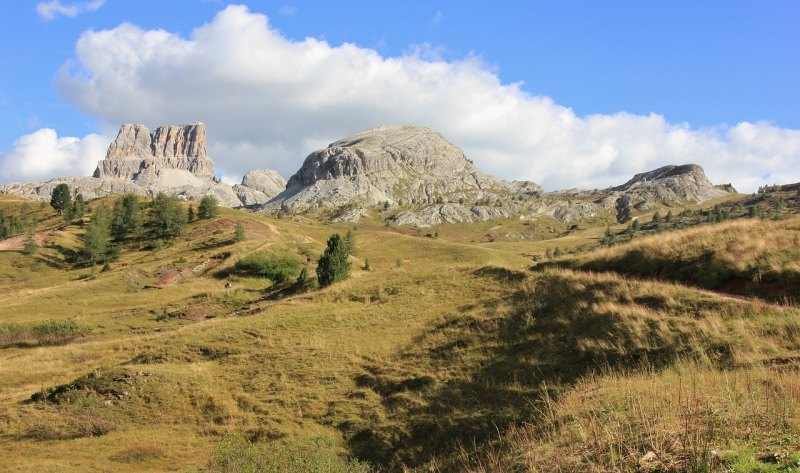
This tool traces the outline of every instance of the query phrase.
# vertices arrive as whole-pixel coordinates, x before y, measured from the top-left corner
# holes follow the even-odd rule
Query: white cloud
[[[59,15],[70,17],[74,17],[82,13],[94,12],[104,5],[106,0],[98,0],[86,1],[68,4],[62,4],[60,0],[50,0],[52,1],[38,3],[36,6],[37,13],[46,20],[51,20],[55,18]]]
[[[15,141],[13,149],[0,154],[0,180],[7,182],[46,180],[60,176],[72,176],[91,175],[95,168],[98,160],[103,159],[110,140],[106,137],[94,134],[88,135],[82,138],[70,137],[58,137],[55,129],[43,128],[32,133],[21,137]]]
[[[229,6],[187,38],[162,30],[143,30],[125,23],[111,30],[85,32],[76,44],[77,62],[65,65],[57,81],[62,95],[82,110],[114,126],[130,121],[154,125],[202,120],[208,126],[209,149],[221,175],[238,176],[255,167],[275,168],[287,177],[298,169],[308,152],[351,133],[383,124],[413,123],[433,128],[464,149],[482,170],[503,178],[532,179],[551,189],[576,186],[593,188],[621,184],[635,173],[667,164],[699,163],[714,182],[731,182],[748,192],[763,183],[800,181],[800,131],[777,128],[767,123],[744,123],[707,129],[693,129],[686,124],[671,124],[658,114],[643,116],[624,113],[580,117],[547,97],[530,95],[515,84],[503,84],[492,69],[474,56],[448,63],[419,48],[398,57],[384,57],[374,50],[350,44],[334,46],[317,39],[289,40],[269,26],[268,19],[241,6]]]

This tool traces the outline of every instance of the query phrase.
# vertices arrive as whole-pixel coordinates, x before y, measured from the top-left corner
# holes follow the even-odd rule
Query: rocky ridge
[[[192,199],[213,194],[223,206],[252,207],[268,212],[307,213],[334,221],[356,222],[379,211],[388,224],[426,226],[507,218],[530,220],[543,215],[568,223],[596,217],[627,221],[635,212],[712,199],[735,191],[731,185],[713,186],[698,165],[667,166],[637,175],[621,186],[595,191],[572,189],[546,193],[538,184],[528,181],[505,181],[482,173],[461,149],[430,129],[411,125],[381,127],[363,131],[337,141],[309,155],[299,170],[287,182],[273,170],[259,169],[248,172],[240,184],[229,186],[216,179],[214,161],[207,155],[205,126],[201,122],[181,126],[162,126],[151,132],[143,125],[124,124],[92,177],[64,177],[45,182],[0,185],[0,191],[38,200],[48,200],[55,185],[63,182],[88,199],[112,194],[129,193],[152,196],[161,191]]]
[[[462,150],[449,142],[441,135],[427,128],[406,125],[381,127],[360,132],[330,144],[327,148],[311,153],[305,160],[301,168],[289,179],[286,189],[263,207],[267,210],[281,210],[291,212],[303,212],[321,208],[349,206],[355,210],[334,219],[352,221],[366,214],[366,207],[380,205],[396,208],[409,207],[408,211],[398,214],[394,223],[403,224],[426,222],[432,224],[455,221],[466,222],[498,217],[507,212],[498,210],[473,209],[470,204],[482,201],[490,201],[511,194],[537,195],[543,189],[533,182],[506,182],[484,174],[465,156]]]
[[[330,144],[327,148],[311,153],[300,168],[289,180],[285,190],[261,208],[267,211],[301,212],[329,211],[331,220],[354,222],[370,214],[370,207],[389,213],[384,217],[392,224],[426,226],[514,217],[532,219],[538,215],[547,215],[565,223],[606,215],[624,223],[633,212],[690,202],[702,202],[736,190],[712,186],[698,165],[668,166],[637,175],[620,187],[591,191],[577,189],[545,193],[539,184],[528,181],[504,181],[484,174],[467,158],[462,150],[434,131],[419,126],[388,126],[363,131]]]

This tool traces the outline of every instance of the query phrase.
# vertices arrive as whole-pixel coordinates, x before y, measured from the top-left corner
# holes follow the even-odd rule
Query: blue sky
[[[4,2],[0,7],[0,80],[0,181],[44,178],[47,172],[82,172],[113,136],[121,122],[141,121],[152,127],[177,120],[202,120],[209,125],[209,145],[221,174],[232,181],[251,167],[273,167],[288,176],[310,151],[357,129],[410,120],[436,129],[468,152],[484,170],[508,178],[522,176],[555,188],[569,185],[604,186],[651,165],[713,155],[704,165],[713,179],[738,181],[747,189],[763,181],[800,178],[790,167],[800,168],[798,141],[800,98],[800,1],[550,2],[518,1],[500,2],[245,2],[246,8],[228,7],[224,2],[193,0]],[[180,55],[189,47],[210,48],[195,32],[206,24],[217,44],[225,44],[228,37],[236,39],[208,67],[226,69],[225,59],[254,44],[265,64],[263,71],[239,64],[243,75],[252,73],[247,94],[264,102],[236,105],[243,84],[221,76],[202,80]],[[134,42],[159,29],[178,45],[167,55],[161,45],[149,52]],[[161,81],[136,75],[129,85],[119,84],[121,68],[143,74],[158,70],[190,85],[177,92],[167,76]],[[458,96],[447,102],[449,80],[463,97],[489,97],[487,103],[474,98],[473,117],[465,121]],[[391,100],[413,90],[411,97],[436,96],[403,109],[403,104],[370,108],[370,100]],[[375,80],[352,74],[353,62],[375,65]],[[400,57],[407,81],[381,79]],[[101,58],[117,55],[120,47],[138,50],[108,69]],[[259,120],[259,109],[264,111],[262,128],[230,126],[230,122]],[[303,55],[304,45],[319,50],[304,63],[279,54]],[[298,88],[275,87],[283,73],[297,78]],[[338,98],[312,101],[313,90],[328,90]],[[24,171],[21,160],[41,159],[43,165]],[[511,124],[492,135],[497,116]],[[21,144],[21,139],[45,129],[55,132],[48,139],[41,133]],[[560,170],[564,158],[577,161],[574,169]],[[88,37],[83,55],[76,50],[81,35]],[[318,39],[324,47],[308,45],[306,38]],[[185,105],[196,102],[210,102],[206,108]],[[199,117],[175,112],[178,106]],[[129,31],[120,27],[124,22],[135,26]],[[313,68],[314,78],[301,74]],[[493,103],[507,103],[495,111]],[[172,108],[163,105],[176,97]]]

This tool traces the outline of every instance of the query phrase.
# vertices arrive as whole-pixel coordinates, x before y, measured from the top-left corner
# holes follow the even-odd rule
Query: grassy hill
[[[16,247],[0,252],[0,444],[0,471],[246,471],[365,471],[369,469],[435,471],[783,471],[798,465],[800,441],[800,313],[792,297],[799,224],[797,218],[727,222],[652,235],[529,270],[549,247],[593,249],[603,237],[606,223],[569,230],[550,222],[442,226],[433,234],[368,222],[355,227],[356,247],[350,279],[321,290],[232,273],[235,262],[253,253],[311,261],[311,274],[329,235],[353,230],[353,225],[326,225],[300,218],[270,218],[224,208],[216,218],[193,222],[177,240],[155,244],[147,231],[122,243],[118,257],[104,270],[70,263],[87,225],[67,224],[50,210],[31,203],[26,210],[36,221],[42,247],[29,256]],[[663,261],[695,266],[693,274],[725,267],[717,287],[661,269]],[[19,213],[21,201],[0,198],[0,206]],[[748,291],[737,292],[729,281],[749,277]],[[626,261],[631,253],[643,259],[634,271]],[[245,228],[244,242],[232,238],[237,224]],[[530,232],[532,241],[514,239],[517,229]],[[775,280],[791,282],[777,292]],[[764,270],[756,279],[750,267]]]

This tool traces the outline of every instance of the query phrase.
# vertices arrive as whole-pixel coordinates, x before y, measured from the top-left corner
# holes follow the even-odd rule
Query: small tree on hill
[[[352,229],[347,231],[345,238],[345,242],[348,254],[352,255],[356,255],[357,253],[356,240],[355,235]]]
[[[54,209],[58,211],[59,215],[63,215],[64,211],[68,209],[71,202],[71,198],[69,186],[64,183],[60,183],[52,191],[50,204]]]
[[[662,218],[659,212],[657,212],[653,215],[652,220],[652,222],[657,224],[661,222]]]
[[[245,237],[245,232],[243,224],[241,222],[237,222],[236,228],[234,232],[234,242],[239,242],[244,241]]]
[[[187,213],[188,222],[193,222],[195,218],[195,210],[193,204],[190,204],[188,208]]]
[[[327,243],[327,247],[319,261],[316,272],[318,281],[321,287],[329,286],[335,282],[347,279],[349,277],[350,263],[348,260],[347,246],[339,234],[333,234],[329,239]]]
[[[183,231],[187,222],[187,216],[181,206],[180,201],[177,197],[168,195],[160,192],[154,199],[151,205],[151,223],[157,236],[164,238],[174,238],[180,235]]]
[[[111,248],[110,244],[111,228],[111,210],[103,204],[98,207],[94,213],[84,236],[84,245],[81,251],[81,255],[86,262],[92,266],[99,262],[103,262],[107,261]]]
[[[77,220],[81,220],[81,224],[83,218],[86,213],[87,206],[82,194],[78,193],[75,197],[71,204],[68,207],[68,209],[65,215],[65,219],[69,222]]]
[[[198,207],[197,215],[199,219],[208,219],[213,217],[217,215],[218,211],[218,203],[216,198],[210,195],[207,195],[202,198]]]

